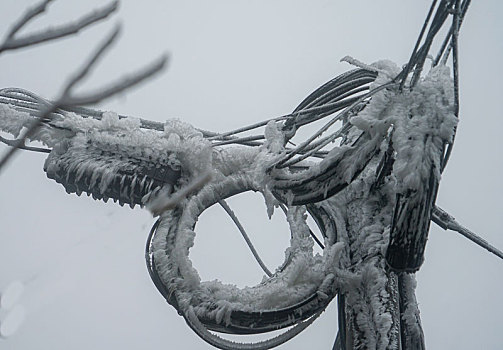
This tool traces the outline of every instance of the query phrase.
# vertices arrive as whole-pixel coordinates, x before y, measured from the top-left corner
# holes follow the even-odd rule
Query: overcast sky
[[[429,6],[429,1],[395,0],[333,1],[254,0],[123,1],[120,11],[109,23],[102,23],[71,39],[0,55],[0,87],[23,87],[47,98],[54,98],[67,78],[118,20],[125,26],[120,40],[82,87],[82,91],[104,84],[168,51],[171,59],[168,71],[138,89],[108,101],[99,108],[158,121],[178,117],[202,129],[224,131],[290,112],[308,93],[331,78],[352,68],[338,60],[348,54],[368,64],[385,57],[401,64],[407,61]],[[0,175],[0,290],[18,279],[26,285],[20,302],[27,310],[26,320],[16,334],[0,343],[0,349],[151,349],[164,348],[208,349],[157,292],[144,265],[144,243],[154,219],[145,211],[66,194],[62,186],[46,178],[43,169],[44,155],[21,152]],[[460,40],[461,117],[453,155],[442,180],[437,203],[464,224],[498,247],[503,249],[502,180],[503,118],[500,107],[502,92],[503,32],[500,19],[503,3],[498,0],[474,1],[463,24]],[[424,264],[419,273],[417,294],[428,349],[501,349],[503,345],[502,323],[503,262],[455,233],[443,231],[432,225]],[[263,275],[223,211],[213,208],[202,216],[196,228],[198,235],[191,257],[204,280],[217,278],[243,286],[257,284]],[[269,224],[259,195],[248,194],[230,201],[272,269],[282,261],[289,233],[280,214]],[[281,348],[288,349],[331,349],[337,327],[335,302],[309,329]],[[104,2],[60,0],[51,4],[49,15],[33,23],[28,29],[69,21]],[[0,7],[0,34],[4,32],[31,1],[3,1]],[[0,144],[0,153],[8,149]]]

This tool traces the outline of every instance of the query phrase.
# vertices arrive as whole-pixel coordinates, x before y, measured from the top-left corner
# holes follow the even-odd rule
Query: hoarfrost
[[[4,104],[0,104],[0,130],[11,134],[15,137],[18,137],[22,128],[27,126],[33,119],[28,113],[18,111],[13,108],[9,106]]]
[[[420,80],[412,91],[406,90],[399,93],[389,90],[383,90],[373,96],[371,101],[367,107],[349,121],[356,127],[373,135],[384,135],[392,126],[392,140],[396,155],[393,167],[393,172],[398,182],[403,189],[419,189],[423,179],[429,177],[430,163],[434,162],[435,176],[440,179],[440,165],[436,156],[436,151],[441,145],[452,141],[458,120],[453,113],[453,99],[452,80],[447,67],[439,66],[432,69],[425,78]],[[374,84],[381,85],[391,76],[397,72],[397,66],[381,60],[376,66],[383,70],[384,74],[379,74]]]
[[[101,195],[105,195],[120,172],[120,198],[132,198],[137,187],[143,195],[142,202],[149,202],[151,211],[162,216],[152,243],[152,260],[159,277],[186,317],[197,325],[197,317],[210,317],[218,324],[229,325],[233,311],[268,311],[290,306],[315,293],[324,299],[338,291],[344,293],[352,311],[346,316],[360,334],[355,347],[384,349],[393,339],[396,304],[396,281],[387,274],[383,257],[389,243],[391,219],[397,194],[410,190],[419,190],[432,171],[436,179],[441,178],[438,151],[446,143],[452,142],[457,122],[453,112],[452,80],[446,67],[440,66],[431,70],[412,90],[380,89],[362,110],[348,121],[354,126],[347,137],[354,141],[334,148],[318,163],[303,162],[310,168],[297,172],[271,168],[286,155],[284,134],[280,123],[269,122],[265,130],[265,143],[260,147],[241,146],[217,148],[192,126],[177,119],[167,120],[162,132],[142,129],[139,118],[121,118],[113,112],[104,112],[101,119],[84,118],[73,113],[55,118],[41,127],[33,138],[53,148],[45,164],[48,174],[66,173],[66,183],[73,177],[78,181],[84,178],[89,188],[98,188]],[[326,196],[334,183],[347,185],[346,190],[316,205],[326,205],[334,226],[328,230],[322,255],[314,254],[304,206],[288,207],[287,219],[292,235],[290,247],[285,250],[285,262],[273,275],[256,286],[241,288],[218,281],[202,281],[188,256],[196,234],[194,229],[198,216],[207,208],[222,199],[246,191],[260,192],[264,196],[269,217],[280,203],[273,194],[271,186],[281,184],[286,188],[283,199],[289,206],[296,197],[289,188],[331,168],[336,164],[337,171],[322,182],[312,181],[302,190],[322,193]],[[28,114],[0,104],[0,129],[16,136],[33,119]],[[370,89],[389,83],[400,71],[396,64],[383,60],[367,66],[347,56],[346,61],[379,72]],[[394,163],[380,191],[373,191],[379,159],[373,155],[387,150],[388,141],[392,142]],[[419,338],[417,303],[412,298],[403,313],[403,320]],[[177,180],[165,185],[153,181],[157,173],[148,166],[166,167],[179,172]],[[272,184],[271,173],[275,171],[282,172],[286,179],[281,178]],[[413,296],[414,284],[408,280],[406,293]],[[143,166],[148,176],[133,172]],[[75,193],[83,190],[77,186]]]

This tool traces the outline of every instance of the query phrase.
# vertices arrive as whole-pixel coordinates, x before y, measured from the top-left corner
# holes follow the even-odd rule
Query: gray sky
[[[159,121],[177,116],[199,128],[224,131],[289,112],[314,88],[352,67],[338,61],[347,54],[369,64],[384,57],[401,64],[407,61],[429,6],[429,1],[393,0],[339,1],[245,0],[137,1],[123,1],[119,14],[109,23],[100,24],[74,38],[0,56],[0,87],[23,87],[49,99],[55,97],[67,77],[87,56],[118,19],[125,25],[121,39],[81,88],[89,90],[139,67],[163,52],[171,53],[170,68],[161,76],[138,89],[109,101],[99,108]],[[0,176],[0,290],[16,279],[27,285],[21,302],[27,310],[26,322],[12,338],[0,341],[0,349],[79,349],[208,348],[154,289],[144,265],[143,252],[145,239],[154,220],[145,210],[127,208],[66,194],[62,186],[46,178],[43,169],[44,155],[20,153]],[[462,29],[460,43],[461,117],[454,151],[442,181],[437,203],[460,221],[498,247],[503,249],[502,182],[503,118],[500,107],[503,52],[502,29],[498,15],[502,13],[503,3],[497,0],[473,1]],[[417,276],[417,292],[428,349],[500,349],[503,344],[502,326],[503,262],[453,232],[444,232],[432,224],[424,265]],[[263,276],[236,231],[220,209],[213,208],[198,222],[196,244],[191,257],[204,280],[217,278],[243,286],[257,283]],[[272,268],[281,262],[289,234],[280,214],[268,225],[260,196],[251,194],[230,202]],[[334,303],[312,327],[285,345],[284,349],[331,348],[336,332],[336,308]],[[31,29],[70,20],[103,2],[59,0],[52,5],[49,15],[32,24]],[[30,1],[4,1],[0,7],[0,34],[4,32]]]

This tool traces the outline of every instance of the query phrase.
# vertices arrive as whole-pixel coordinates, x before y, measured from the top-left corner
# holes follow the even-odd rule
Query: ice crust
[[[189,257],[189,251],[194,242],[195,233],[192,229],[199,214],[220,197],[245,190],[258,190],[258,185],[250,175],[245,173],[234,174],[207,186],[188,200],[181,215],[169,211],[164,215],[153,242],[153,254],[157,269],[164,283],[176,293],[179,306],[185,311],[192,307],[197,315],[214,318],[218,323],[228,323],[232,310],[251,311],[268,311],[293,305],[316,291],[328,274],[332,273],[337,254],[333,251],[341,247],[328,247],[322,256],[313,254],[313,242],[310,236],[308,227],[305,221],[306,216],[304,207],[291,208],[288,213],[287,218],[293,235],[290,246],[285,253],[286,267],[255,287],[239,288],[230,284],[224,284],[217,280],[202,282],[197,272],[193,267]]]
[[[454,114],[453,103],[453,85],[449,70],[446,66],[441,65],[431,69],[427,76],[418,83],[411,92],[406,88],[401,93],[391,90],[383,90],[373,96],[371,101],[367,107],[349,121],[356,127],[373,135],[383,135],[392,127],[392,141],[395,152],[395,161],[393,167],[393,174],[399,186],[399,193],[407,189],[416,190],[430,174],[431,163],[434,163],[435,175],[439,180],[441,167],[438,163],[437,151],[443,143],[452,142],[458,120]],[[372,85],[379,86],[388,81],[399,72],[398,68],[388,61],[384,61],[375,65],[383,70]]]
[[[397,193],[418,189],[430,173],[433,163],[434,175],[439,181],[441,168],[436,152],[443,144],[452,142],[458,121],[453,112],[452,79],[446,66],[434,67],[412,90],[384,89],[374,95],[364,110],[349,120],[354,127],[347,138],[354,140],[364,131],[369,139],[347,160],[352,144],[335,147],[324,160],[302,173],[288,175],[290,183],[301,182],[303,176],[318,173],[335,162],[342,162],[342,172],[336,175],[350,186],[325,201],[337,226],[327,233],[326,246],[322,255],[313,254],[313,243],[307,228],[305,206],[289,207],[287,218],[292,234],[291,245],[285,252],[285,267],[257,286],[241,288],[215,280],[202,282],[188,255],[196,234],[193,228],[202,211],[220,199],[245,191],[258,191],[264,196],[269,216],[279,203],[271,191],[271,180],[267,170],[285,153],[284,137],[277,123],[271,122],[265,130],[266,143],[261,148],[243,146],[215,148],[193,127],[179,120],[167,121],[163,132],[141,129],[139,120],[132,118],[120,119],[115,113],[105,112],[101,120],[86,118],[70,113],[41,128],[33,138],[53,148],[53,152],[60,155],[72,148],[74,165],[82,172],[90,167],[104,176],[100,186],[105,190],[118,166],[114,163],[98,164],[85,156],[91,142],[97,148],[127,157],[165,162],[183,169],[179,186],[207,173],[212,173],[212,180],[196,193],[181,201],[180,206],[164,213],[152,243],[152,249],[155,266],[163,283],[176,296],[180,310],[215,319],[217,323],[229,324],[232,311],[267,311],[293,305],[310,294],[332,288],[346,295],[348,322],[354,326],[353,332],[359,333],[356,349],[373,348],[380,349],[396,341],[396,281],[386,273],[383,256],[389,241],[389,228]],[[393,147],[394,165],[378,193],[372,191],[380,158],[374,157],[355,180],[355,174],[369,152],[386,151],[390,137]],[[32,120],[29,115],[0,104],[0,129],[16,136]],[[405,288],[410,300],[403,314],[404,321],[415,332],[412,336],[419,337],[417,302],[413,298],[414,282],[410,277]],[[379,61],[371,66],[380,73],[371,88],[387,83],[401,70],[391,61]],[[313,182],[312,191],[319,191],[325,184]],[[47,162],[47,167],[58,165]]]

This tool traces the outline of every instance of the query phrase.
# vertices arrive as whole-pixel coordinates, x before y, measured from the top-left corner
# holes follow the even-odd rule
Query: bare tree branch
[[[110,47],[115,41],[120,33],[121,29],[120,24],[117,24],[111,33],[100,45],[97,49],[92,55],[86,64],[72,76],[65,87],[63,91],[62,96],[67,97],[74,86],[86,76],[95,64]]]
[[[13,25],[11,29],[7,34],[7,39],[12,39],[17,32],[30,21],[37,16],[45,12],[47,6],[52,0],[45,0],[34,6],[27,9],[24,15]]]
[[[97,103],[134,86],[140,83],[158,73],[165,68],[168,60],[168,55],[162,55],[161,57],[137,71],[129,75],[122,78],[110,86],[100,89],[93,93],[76,97],[67,96],[61,100],[61,106],[65,107],[66,106],[87,105]]]
[[[164,68],[167,60],[166,54],[154,63],[111,86],[95,93],[80,97],[72,97],[72,88],[82,80],[90,71],[99,59],[117,38],[121,28],[117,26],[103,43],[98,48],[87,63],[79,70],[73,76],[65,86],[61,95],[56,101],[49,105],[42,108],[40,117],[35,120],[21,138],[17,139],[10,150],[0,159],[0,171],[17,150],[25,147],[25,141],[33,136],[44,121],[50,120],[51,114],[61,107],[69,107],[84,104],[96,103],[125,90],[135,85],[157,73]]]
[[[0,46],[0,53],[4,51],[17,49],[38,44],[76,34],[83,29],[97,22],[107,18],[111,14],[118,8],[119,2],[114,1],[105,7],[91,12],[74,22],[70,23],[54,28],[49,28],[36,33],[30,34],[20,38],[15,38],[14,35],[25,25],[32,19],[46,10],[46,7],[51,0],[46,0],[33,8],[28,10],[22,18],[13,26],[4,42]]]

